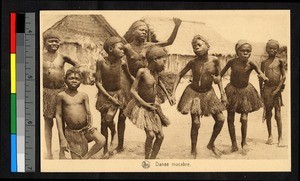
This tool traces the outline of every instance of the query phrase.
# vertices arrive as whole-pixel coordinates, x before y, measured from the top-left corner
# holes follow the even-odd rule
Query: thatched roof
[[[192,40],[195,35],[199,34],[205,37],[209,42],[211,46],[209,52],[211,54],[221,54],[225,55],[230,54],[234,54],[234,44],[223,37],[217,32],[213,29],[202,22],[194,21],[183,21],[180,27],[176,38],[173,44],[167,47],[169,54],[191,55],[195,55],[194,54],[191,43]],[[168,39],[174,27],[174,21],[170,18],[143,17],[143,19],[149,24],[149,28],[154,30],[156,36],[159,41],[166,40]]]
[[[50,28],[44,32],[43,36],[50,31],[57,33],[60,37],[62,43],[77,43],[83,47],[98,47],[102,47],[103,42],[110,36],[120,36],[114,28],[112,28],[102,15],[68,15],[61,20],[56,23]]]

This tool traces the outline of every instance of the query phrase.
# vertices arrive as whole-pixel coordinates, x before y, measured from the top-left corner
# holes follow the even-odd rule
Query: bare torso
[[[53,89],[58,89],[63,87],[64,85],[64,73],[65,75],[64,68],[65,61],[64,59],[61,55],[56,52],[57,53],[51,53],[47,52],[43,54],[43,87]]]
[[[203,92],[209,90],[212,86],[212,84],[213,80],[212,75],[215,75],[216,71],[216,67],[215,58],[209,56],[207,61],[200,60],[196,59],[192,60],[191,65],[191,67],[193,78],[191,85],[191,88],[196,91],[199,92]]]
[[[281,64],[278,58],[274,58],[276,59],[269,59],[265,60],[262,64],[263,66],[264,72],[267,78],[269,78],[269,81],[264,83],[266,84],[265,85],[270,87],[273,86],[278,86],[280,82],[281,78]]]
[[[73,96],[69,95],[64,91],[60,93],[60,95],[62,98],[62,120],[66,123],[67,127],[73,130],[78,130],[83,128],[88,125],[87,118],[87,112],[85,107],[85,103],[84,94],[86,93],[80,92]]]
[[[253,68],[248,60],[248,62],[243,62],[237,59],[233,59],[231,64],[231,68],[230,83],[234,86],[238,88],[244,88],[248,86],[249,82],[249,78],[251,73],[253,69]]]
[[[157,93],[156,92],[156,88],[158,80],[158,75],[155,75],[153,76],[148,69],[143,69],[145,70],[143,75],[139,82],[138,87],[138,93],[141,98],[145,101],[149,103],[153,103],[155,102],[155,98]]]
[[[145,68],[147,65],[147,61],[145,56],[147,49],[152,45],[149,43],[147,43],[141,47],[137,47],[131,44],[129,44],[125,45],[125,53],[129,69],[130,73],[135,77],[136,77],[137,71],[141,68]]]
[[[107,60],[105,61],[98,61],[97,64],[97,69],[100,69],[101,73],[102,84],[106,91],[117,91],[121,89],[121,74],[122,68],[121,61],[117,61],[117,62],[112,64]]]

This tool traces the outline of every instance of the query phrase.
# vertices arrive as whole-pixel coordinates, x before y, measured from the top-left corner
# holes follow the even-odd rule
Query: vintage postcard
[[[291,172],[291,83],[290,10],[206,10],[104,11],[40,11],[40,110],[41,172],[279,172]]]

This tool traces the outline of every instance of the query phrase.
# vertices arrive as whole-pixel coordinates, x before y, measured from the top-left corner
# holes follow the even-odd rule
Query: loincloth
[[[230,83],[225,87],[225,92],[227,96],[228,102],[228,103],[227,107],[228,111],[240,113],[248,113],[253,112],[259,110],[262,106],[262,102],[257,91],[251,83],[249,83],[247,87],[243,88],[239,88],[235,87]]]
[[[83,157],[88,151],[88,143],[92,141],[94,141],[87,135],[89,135],[93,134],[96,129],[97,131],[97,128],[89,126],[87,126],[79,130],[72,130],[67,127],[66,126],[65,133],[65,137],[70,147],[70,151],[78,156]]]
[[[59,89],[55,89],[43,88],[43,116],[50,119],[55,118],[56,102],[56,97],[58,94],[59,93],[66,90],[66,88],[65,86]]]
[[[162,130],[162,126],[168,126],[170,123],[168,119],[162,112],[161,107],[157,104],[153,105],[158,109],[154,111],[152,111],[147,109],[142,106],[134,99],[129,102],[124,111],[124,115],[130,119],[134,125],[136,125],[138,128],[143,129],[150,131],[154,131],[154,132],[158,133]]]
[[[187,114],[190,112],[191,114],[195,114],[203,116],[207,116],[216,114],[220,113],[225,110],[226,110],[226,108],[217,97],[213,88],[212,88],[206,92],[201,93],[199,92],[194,91],[191,87],[191,85],[188,85],[184,91],[181,97],[177,107],[177,110],[183,114]]]
[[[269,107],[273,108],[271,107],[280,108],[282,105],[283,107],[282,98],[281,92],[279,92],[274,96],[273,97],[272,93],[277,87],[278,86],[267,87],[269,86],[264,86],[263,89],[263,98],[265,107]]]

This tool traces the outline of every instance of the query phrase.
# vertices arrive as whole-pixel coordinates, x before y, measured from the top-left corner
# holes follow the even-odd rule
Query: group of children
[[[182,20],[174,18],[175,27],[169,39],[164,42],[151,43],[146,41],[149,31],[148,25],[143,21],[136,21],[125,35],[126,41],[131,43],[123,44],[124,40],[119,37],[110,37],[104,43],[103,47],[108,55],[106,59],[96,62],[96,85],[98,92],[96,108],[101,113],[101,134],[92,125],[92,120],[87,93],[76,91],[82,80],[82,75],[76,66],[67,71],[64,80],[67,87],[56,95],[56,117],[59,133],[61,152],[69,150],[73,159],[80,158],[85,159],[89,158],[103,148],[105,158],[124,150],[124,139],[125,121],[128,117],[134,125],[144,130],[146,135],[145,148],[145,159],[155,159],[158,154],[164,138],[162,126],[167,126],[171,123],[163,113],[157,99],[157,85],[163,91],[171,106],[176,104],[176,89],[182,77],[191,69],[193,78],[191,82],[184,91],[178,103],[177,110],[183,114],[191,114],[192,125],[191,130],[191,153],[195,159],[197,155],[197,147],[198,131],[200,127],[200,117],[212,115],[215,122],[210,140],[207,146],[216,156],[221,156],[222,152],[216,148],[214,142],[221,131],[225,120],[223,113],[224,109],[228,111],[227,121],[232,145],[231,152],[237,151],[238,147],[235,134],[234,119],[235,113],[241,114],[241,127],[242,137],[241,146],[243,150],[247,151],[247,144],[246,140],[247,130],[248,114],[262,108],[264,102],[266,113],[266,119],[269,135],[267,144],[272,144],[271,119],[273,106],[275,110],[275,117],[278,128],[278,146],[282,145],[282,126],[280,114],[280,108],[282,104],[281,94],[285,79],[285,62],[275,56],[280,44],[274,40],[268,41],[266,48],[269,58],[263,61],[260,68],[256,63],[249,60],[252,50],[252,46],[248,41],[242,40],[238,41],[235,47],[237,57],[228,61],[222,71],[217,57],[211,56],[208,53],[210,46],[209,42],[199,34],[192,39],[192,47],[196,57],[188,62],[184,68],[178,73],[175,79],[172,93],[169,94],[160,78],[160,74],[164,69],[167,58],[167,53],[163,47],[172,44]],[[257,91],[248,80],[253,69],[258,75],[263,103]],[[230,67],[231,68],[230,83],[223,90],[222,77]],[[122,75],[131,85],[129,96],[122,84]],[[222,98],[218,98],[212,86],[213,83],[217,84]],[[118,109],[119,111],[117,130],[115,125],[114,118]],[[88,150],[89,141],[95,141],[94,145]],[[111,140],[108,144],[108,134],[110,130]],[[48,150],[48,155],[52,152]]]

